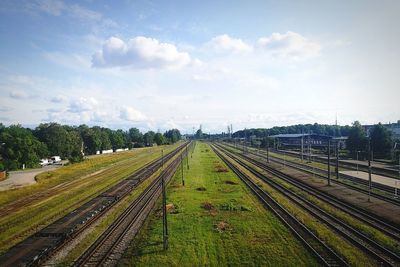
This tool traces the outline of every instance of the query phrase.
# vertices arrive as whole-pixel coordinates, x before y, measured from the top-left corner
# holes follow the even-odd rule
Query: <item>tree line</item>
[[[24,163],[26,168],[37,167],[41,158],[46,158],[57,155],[64,159],[68,159],[71,163],[78,162],[83,160],[83,153],[86,155],[94,154],[98,151],[113,149],[140,147],[175,143],[182,138],[179,130],[175,129],[168,130],[163,134],[158,132],[150,131],[143,134],[136,128],[131,128],[127,131],[119,129],[115,130],[98,126],[90,127],[86,125],[74,126],[63,125],[56,123],[47,123],[41,124],[34,129],[25,128],[20,125],[11,125],[7,127],[0,123],[0,170],[13,170],[21,168]]]
[[[368,136],[364,129],[358,121],[355,121],[350,129],[347,142],[347,149],[353,154],[353,158],[355,158],[356,153],[363,153],[361,154],[364,158],[370,150],[373,154],[374,158],[381,158],[385,159],[394,158],[392,159],[398,158],[399,151],[394,151],[394,144],[400,142],[394,138],[391,131],[390,131],[384,126],[380,123],[374,125],[370,131]]]
[[[245,129],[237,131],[231,135],[235,138],[248,138],[251,136],[255,136],[258,138],[260,138],[272,135],[285,134],[294,134],[303,133],[305,134],[310,133],[323,135],[336,136],[347,136],[351,127],[347,125],[345,126],[341,126],[321,124],[313,123],[315,124],[300,124],[289,126],[278,126],[270,128]]]

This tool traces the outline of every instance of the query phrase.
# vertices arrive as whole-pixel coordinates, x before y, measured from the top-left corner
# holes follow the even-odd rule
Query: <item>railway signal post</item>
[[[335,168],[336,174],[336,178],[339,179],[339,151],[338,140],[336,140],[336,164]]]
[[[370,138],[368,141],[368,173],[369,180],[368,178],[368,202],[370,202],[371,189],[372,185],[372,176],[371,163],[372,153],[370,143]]]
[[[331,147],[330,142],[330,140],[328,140],[328,186],[332,185],[331,184],[331,180],[330,182],[331,177],[330,166],[330,145]]]

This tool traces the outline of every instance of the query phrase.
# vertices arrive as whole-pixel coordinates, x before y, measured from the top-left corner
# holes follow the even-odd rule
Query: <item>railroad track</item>
[[[234,165],[226,159],[227,158],[212,145],[213,150],[222,160],[250,189],[259,199],[266,208],[274,213],[294,234],[306,247],[312,254],[314,254],[320,263],[325,266],[348,266],[348,264],[320,239],[302,223],[298,220],[286,209],[275,200],[260,187]]]
[[[31,195],[24,197],[10,203],[3,204],[0,208],[0,217],[7,215],[11,212],[15,212],[22,208],[26,207],[27,204],[31,205],[35,202],[43,201],[44,199],[49,198],[72,187],[75,187],[82,183],[82,180],[78,179],[76,180],[68,181],[42,191],[34,193]],[[90,178],[94,174],[89,174],[85,176],[82,178],[84,179]],[[97,174],[103,171],[107,171],[108,167],[95,172]],[[119,163],[130,159],[125,159],[117,163]],[[113,163],[109,166],[114,166],[116,163]],[[88,196],[88,200],[94,196]]]
[[[92,245],[85,252],[74,264],[74,266],[114,266],[118,261],[134,236],[139,230],[142,224],[152,209],[157,199],[161,193],[161,184],[162,178],[167,183],[172,177],[180,163],[181,158],[178,157],[163,171],[159,177],[153,181],[137,199],[129,205],[129,206]]]
[[[399,179],[398,172],[398,170],[381,168],[380,167],[372,166],[371,169],[373,174],[375,174],[385,176],[396,179]],[[356,163],[344,162],[343,160],[339,160],[341,166],[347,168],[345,169],[353,170],[357,170],[357,165]],[[280,154],[289,154],[294,157],[301,158],[300,154],[294,152],[288,151],[283,152],[279,150],[273,150],[273,152]],[[326,157],[316,156],[314,154],[313,159],[316,161],[322,163],[327,164],[327,159]],[[367,166],[363,164],[358,164],[358,170],[368,172],[368,166]],[[303,158],[305,158],[309,156],[303,153]]]
[[[269,160],[279,164],[284,165],[297,170],[310,174],[314,175],[317,177],[327,180],[328,171],[322,169],[313,167],[299,163],[292,162],[283,160],[269,155]],[[395,199],[372,191],[370,192],[366,189],[361,188],[342,181],[337,179],[331,179],[331,182],[339,184],[345,186],[362,193],[366,194],[370,194],[374,197],[396,205],[400,206],[400,200]],[[372,182],[372,188],[378,189],[386,193],[394,195],[395,191],[393,187],[386,186],[378,183]],[[368,186],[368,181],[347,175],[343,174],[340,174],[340,178],[345,180],[349,180],[355,183],[363,185]],[[259,154],[252,152],[246,152],[252,155],[260,157],[266,159],[265,153]],[[232,148],[234,148],[230,145],[226,145]]]
[[[236,153],[237,156],[249,162],[270,174],[277,177],[311,195],[319,199],[332,205],[336,208],[347,213],[361,221],[377,229],[396,240],[399,241],[400,235],[400,225],[393,223],[389,222],[374,214],[339,199],[327,193],[308,185],[300,180],[297,179],[273,168],[264,163],[242,154]]]
[[[230,152],[219,147],[225,154],[234,160],[241,166],[266,183],[291,201],[299,206],[320,221],[332,229],[369,255],[375,258],[381,265],[388,266],[395,266],[400,263],[400,256],[394,252],[381,245],[350,225],[328,213],[302,196],[297,194],[291,190],[290,190],[271,179],[269,179],[263,174],[259,172],[234,155]],[[396,238],[398,242],[400,240],[397,232]]]
[[[10,249],[0,257],[0,266],[33,266],[38,265],[49,258],[53,254],[58,251],[89,227],[97,220],[108,210],[132,192],[132,190],[149,177],[166,162],[185,149],[188,143],[184,143],[173,151],[164,156],[146,165],[131,175],[87,202],[78,208],[22,241]]]

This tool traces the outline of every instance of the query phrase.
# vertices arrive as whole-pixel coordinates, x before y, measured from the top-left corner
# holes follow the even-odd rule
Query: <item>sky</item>
[[[0,0],[0,122],[6,125],[18,123],[28,127],[34,127],[41,123],[54,122],[71,125],[83,124],[125,129],[136,127],[143,131],[176,128],[187,134],[202,125],[203,131],[212,133],[225,131],[231,123],[234,131],[245,128],[282,126],[303,123],[319,123],[334,124],[337,116],[338,124],[345,125],[358,120],[363,124],[395,122],[400,119],[400,1],[394,0],[371,1],[367,0],[335,1],[266,1],[122,1]]]

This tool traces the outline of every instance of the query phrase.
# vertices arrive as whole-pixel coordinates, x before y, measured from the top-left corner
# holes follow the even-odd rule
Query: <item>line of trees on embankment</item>
[[[94,154],[98,151],[113,149],[140,147],[175,143],[182,138],[179,130],[175,129],[168,130],[163,134],[158,132],[150,131],[143,134],[136,128],[131,128],[127,131],[119,129],[115,130],[98,126],[90,127],[86,125],[74,126],[63,125],[56,123],[49,123],[41,124],[34,129],[25,128],[20,125],[12,125],[7,127],[0,123],[0,170],[13,170],[21,168],[24,163],[27,168],[38,166],[40,159],[57,155],[63,159],[67,159],[72,163],[83,160],[83,156],[82,151],[86,155]]]
[[[268,128],[247,129],[236,131],[232,136],[236,138],[243,138],[253,136],[260,138],[267,136],[282,134],[296,134],[303,133],[305,134],[310,133],[322,135],[337,136],[348,136],[351,127],[347,125],[345,126],[328,125],[315,123],[313,124],[302,124],[287,126],[279,126]]]

